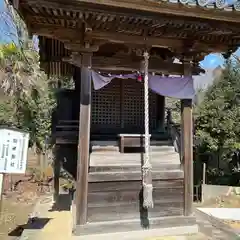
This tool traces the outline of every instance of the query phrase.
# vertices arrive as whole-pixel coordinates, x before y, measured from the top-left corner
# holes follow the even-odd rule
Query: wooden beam
[[[90,130],[90,124],[91,102],[91,74],[90,70],[91,64],[91,53],[82,53],[81,83],[80,104],[79,136],[78,149],[77,176],[76,191],[76,225],[85,225],[87,222],[87,207],[88,185],[88,179],[89,157]]]
[[[169,48],[167,47],[176,48],[182,48],[184,45],[184,40],[156,37],[149,37],[129,35],[128,34],[112,32],[104,32],[96,31],[86,32],[83,37],[81,29],[73,28],[75,29],[56,26],[52,24],[33,24],[31,27],[31,32],[34,34],[47,37],[53,38],[69,44],[76,42],[81,43],[82,39],[91,41],[92,40],[107,40],[108,42],[117,43],[133,44],[136,45],[158,47]]]
[[[86,49],[84,45],[76,43],[65,43],[64,45],[66,49],[70,50],[74,52],[82,52],[84,49],[84,51],[93,52],[97,52],[99,50],[99,46],[97,45],[92,45],[88,48]]]
[[[148,36],[150,37],[138,36],[130,35],[122,33],[101,32],[97,31],[94,31],[90,33],[86,33],[86,39],[90,38],[91,39],[96,39],[103,40],[108,39],[109,42],[116,43],[122,43],[129,44],[142,45],[154,47],[161,47],[166,48],[170,47],[177,48],[182,48],[184,45],[184,41],[182,40],[166,38],[158,37],[154,37]]]
[[[223,21],[236,23],[236,22],[240,23],[240,19],[237,19],[240,15],[238,11],[233,12],[221,11],[217,11],[211,10],[207,11],[203,8],[195,6],[191,8],[179,7],[179,4],[164,4],[158,0],[119,0],[102,0],[100,4],[98,0],[70,0],[70,3],[85,3],[97,5],[102,6],[104,5],[110,7],[116,7],[125,9],[129,9],[137,11],[150,12],[160,14],[166,14],[178,16],[182,16],[195,18],[199,18],[211,20],[217,20],[223,22]]]
[[[21,4],[40,5],[52,8],[60,8],[68,10],[74,10],[79,11],[86,10],[93,11],[106,12],[110,6],[113,12],[117,13],[130,14],[133,16],[142,16],[149,17],[151,16],[157,19],[161,18],[164,15],[169,15],[170,19],[173,16],[182,18],[183,16],[192,21],[198,21],[201,19],[208,20],[209,24],[213,23],[215,25],[218,20],[219,22],[219,26],[228,23],[234,23],[232,24],[240,23],[239,12],[235,11],[217,11],[214,9],[207,9],[200,7],[192,6],[185,7],[184,5],[180,7],[179,4],[174,4],[161,2],[158,0],[101,0],[99,3],[99,0],[68,0],[67,2],[40,0],[28,0],[27,2]]]
[[[186,45],[187,39],[181,39],[158,37],[148,37],[133,35],[129,35],[125,33],[121,33],[102,31],[98,31],[94,30],[89,32],[85,32],[84,35],[82,29],[74,28],[67,28],[59,26],[52,24],[32,24],[30,28],[31,32],[34,34],[51,38],[56,39],[63,42],[68,46],[79,45],[84,44],[83,40],[84,41],[94,42],[95,40],[99,45],[99,46],[107,42],[114,43],[119,43],[128,45],[131,44],[137,46],[145,46],[163,48],[169,48],[181,50]],[[192,49],[187,49],[195,55],[197,51],[201,51],[208,52],[215,51],[221,51],[223,52],[228,50],[228,46],[225,44],[213,43],[209,43],[198,40],[193,40],[195,41],[191,41]]]
[[[102,22],[103,24],[102,13],[93,13],[100,16],[101,16],[101,18],[94,16],[89,19],[84,18],[84,13],[83,11],[79,12],[79,13],[79,18],[77,18],[68,14],[68,15],[61,16],[63,15],[58,15],[54,16],[48,12],[49,15],[40,16],[38,15],[28,15],[28,19],[27,20],[33,23],[33,22],[42,23],[50,22],[54,18],[55,22],[56,20],[56,25],[61,26],[63,22],[68,21],[74,22],[76,23],[83,22],[88,25],[89,29],[91,26],[95,26],[95,29],[99,27],[101,28]],[[132,29],[135,33],[140,33],[144,30],[142,29],[148,28],[148,30],[156,30],[163,27],[163,26],[167,25],[167,21],[162,19],[158,21],[154,21],[157,23],[153,23],[149,25],[143,22],[134,25],[133,23],[129,23],[126,18],[126,20],[120,24],[117,25],[117,29],[118,28]],[[116,13],[107,13],[108,17],[107,15],[105,22],[104,20],[104,28],[106,29],[110,29],[116,26],[116,22],[120,21],[118,17],[116,17]],[[152,22],[152,19],[149,19],[149,22]],[[182,30],[178,28],[179,33]],[[172,29],[173,27],[169,28],[168,29]],[[135,26],[134,28],[132,27]]]
[[[184,174],[184,214],[185,216],[189,216],[193,214],[193,160],[193,128],[192,107],[192,100],[188,99],[184,99],[183,101],[182,99],[182,114],[183,126],[183,130],[181,134],[183,134],[183,154]],[[191,75],[191,66],[189,63],[185,63],[184,66],[184,75],[187,76]]]
[[[133,34],[140,35],[144,32],[150,32],[157,36],[163,36],[166,38],[171,38],[181,36],[186,39],[193,39],[205,42],[204,36],[218,35],[222,40],[214,38],[212,41],[207,38],[207,42],[212,44],[212,46],[203,46],[202,50],[208,51],[206,52],[219,50],[220,51],[224,51],[228,50],[228,45],[231,47],[235,47],[239,41],[231,37],[236,36],[238,36],[240,31],[238,25],[231,25],[224,23],[215,21],[213,22],[205,21],[207,22],[200,22],[195,19],[189,19],[176,17],[173,19],[169,16],[161,16],[160,18],[154,15],[147,13],[140,13],[136,14],[124,11],[124,13],[117,10],[117,12],[112,9],[110,11],[106,9],[102,10],[99,9],[100,5],[92,10],[84,8],[76,8],[76,3],[72,9],[67,4],[63,5],[58,5],[53,9],[60,8],[72,11],[78,11],[79,17],[77,20],[74,16],[67,15],[63,16],[55,15],[53,16],[49,11],[43,16],[28,14],[27,22],[34,24],[44,23],[55,22],[55,25],[62,26],[62,23],[70,19],[73,24],[74,21],[77,27],[81,21],[90,26],[91,25],[95,26],[95,31],[99,26],[101,29],[102,23],[102,14],[107,15],[105,19],[104,26],[105,29],[120,30],[119,32],[131,30]],[[130,19],[135,18],[138,22],[140,17],[150,22],[149,25],[141,22],[134,24],[127,21],[128,17]],[[120,15],[126,19],[120,25]],[[93,13],[93,17],[84,17],[84,13],[88,15]],[[222,36],[230,37],[232,39],[227,38],[223,41]],[[44,7],[48,5],[49,1],[45,4],[41,1]],[[192,26],[193,28],[186,28],[186,24]],[[172,25],[173,24],[168,25],[169,22],[176,23]],[[100,19],[96,17],[100,15]]]
[[[130,58],[129,60],[130,56],[125,55],[127,56],[121,58],[113,57],[93,56],[92,59],[92,67],[94,70],[105,71],[110,71],[128,72],[139,71],[140,69],[140,63],[141,59],[133,61]],[[183,73],[184,69],[182,64],[171,63],[160,60],[156,58],[150,58],[149,63],[149,71],[151,72],[167,74],[183,75]],[[81,56],[77,54],[75,54],[70,57],[63,58],[63,62],[64,61],[68,62],[76,66],[81,67]],[[193,70],[193,74],[197,76],[200,72],[204,72],[204,70],[203,70],[198,67],[194,67]]]
[[[73,43],[70,41],[75,41],[82,42],[83,37],[84,37],[82,32],[81,29],[68,28],[58,27],[53,24],[32,24],[30,27],[30,31],[34,34],[41,36],[42,36],[55,39],[66,42],[67,43]]]

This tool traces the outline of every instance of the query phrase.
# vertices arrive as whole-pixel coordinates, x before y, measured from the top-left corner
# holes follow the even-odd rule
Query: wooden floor
[[[184,175],[180,165],[180,161],[179,154],[175,152],[174,148],[170,141],[158,141],[151,145],[150,159],[152,164],[152,169],[154,208],[147,210],[143,208],[143,201],[141,163],[144,157],[144,153],[137,152],[133,153],[120,153],[118,147],[114,143],[102,144],[98,142],[92,143],[92,152],[90,156],[90,161],[88,199],[88,224],[84,226],[78,226],[75,233],[82,235],[119,232],[132,231],[137,231],[143,229],[154,229],[170,227],[176,227],[193,226],[197,221],[192,217],[187,217],[183,216],[183,181]]]

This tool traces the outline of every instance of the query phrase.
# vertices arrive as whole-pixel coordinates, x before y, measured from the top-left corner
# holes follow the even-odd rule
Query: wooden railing
[[[169,129],[170,132],[169,132],[173,142],[175,148],[178,153],[181,153],[181,134],[180,125],[178,124],[172,124],[174,123],[170,124]]]
[[[169,134],[173,142],[174,147],[176,152],[180,153],[179,154],[181,163],[182,163],[182,159],[181,146],[181,133],[180,124],[176,124],[172,122],[169,122],[168,124],[168,128]]]

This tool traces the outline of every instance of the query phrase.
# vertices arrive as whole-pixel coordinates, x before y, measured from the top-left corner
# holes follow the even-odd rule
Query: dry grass
[[[186,237],[186,240],[210,240],[213,238],[208,237],[205,235],[201,233],[196,234],[198,235],[191,235]]]
[[[49,188],[43,187],[38,183],[41,182],[42,178],[40,169],[38,156],[34,152],[32,148],[28,152],[28,159],[27,166],[26,175],[21,174],[5,175],[4,186],[4,193],[3,200],[1,204],[0,213],[0,240],[11,240],[16,239],[20,236],[24,226],[27,223],[29,215],[31,214],[34,206],[38,199],[40,195],[45,193],[45,191],[50,190],[52,186],[52,180],[49,184]],[[47,165],[46,169],[44,169],[44,178],[50,178],[53,176],[53,172],[52,167]],[[11,192],[11,188],[15,190]]]
[[[228,196],[219,196],[219,197],[207,200],[203,203],[197,203],[196,206],[200,207],[217,208],[240,208],[240,196],[238,195],[232,194]]]
[[[25,204],[27,203],[20,203],[18,202],[13,198],[10,199],[4,199],[3,202],[0,221],[0,238],[1,240],[5,240],[16,239],[18,235],[19,236],[21,235],[22,229],[22,225],[26,224],[28,220],[28,216],[31,212],[33,207],[33,203]]]
[[[30,215],[35,204],[41,193],[39,190],[39,186],[35,183],[30,181],[23,181],[18,184],[16,191],[9,191],[9,187],[7,186],[3,197],[0,214],[0,240],[10,240],[17,239],[21,235],[24,225],[27,223],[29,215]],[[17,179],[20,179],[19,175]]]
[[[240,221],[236,221],[232,220],[233,221],[229,220],[225,220],[224,223],[230,225],[232,228],[240,231]]]

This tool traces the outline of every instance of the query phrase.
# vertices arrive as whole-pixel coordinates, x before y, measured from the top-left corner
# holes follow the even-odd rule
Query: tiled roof
[[[216,9],[228,11],[240,11],[240,0],[163,0],[161,1],[167,2],[167,1],[171,3],[180,3],[184,5],[191,6],[198,6],[211,9]]]

